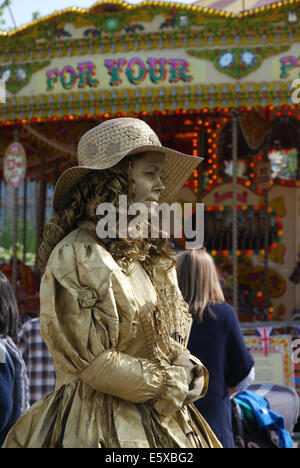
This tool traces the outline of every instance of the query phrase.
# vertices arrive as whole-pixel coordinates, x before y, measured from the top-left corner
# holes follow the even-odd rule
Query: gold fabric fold
[[[190,325],[187,309],[178,288],[175,269],[167,271],[162,264],[157,267],[156,272],[151,280],[139,262],[135,263],[131,273],[125,274],[109,253],[95,240],[94,226],[87,224],[66,236],[53,250],[41,283],[41,333],[53,357],[57,379],[55,391],[34,404],[19,420],[9,433],[4,444],[4,448],[77,448],[99,448],[154,447],[163,448],[206,447],[219,448],[220,444],[209,427],[194,407],[184,404],[188,389],[185,373],[182,368],[172,365],[172,361],[186,346]]]

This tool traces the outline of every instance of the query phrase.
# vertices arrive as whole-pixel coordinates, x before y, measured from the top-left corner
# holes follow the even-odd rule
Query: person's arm
[[[251,370],[254,366],[254,360],[245,344],[244,339],[237,316],[232,307],[226,304],[227,341],[226,344],[226,360],[227,364],[225,376],[226,383],[230,394],[238,390],[238,385],[240,384],[249,382],[248,377],[252,378]]]
[[[245,390],[254,382],[255,378],[255,370],[254,366],[253,366],[250,371],[246,378],[244,379],[235,386],[237,387],[232,388],[228,388],[228,391],[231,397],[235,395],[241,391]]]
[[[255,378],[255,370],[254,366],[253,366],[250,371],[246,378],[239,382],[236,387],[238,393],[239,392],[245,390],[254,382]]]
[[[113,267],[110,257],[102,247],[93,245],[89,246],[80,243],[64,246],[52,260],[43,278],[41,288],[41,332],[49,347],[51,353],[59,364],[59,371],[65,374],[77,374],[87,384],[94,389],[135,403],[143,403],[152,400],[161,413],[169,415],[181,407],[188,392],[188,385],[185,370],[180,367],[131,356],[125,353],[130,336],[134,333],[133,329],[139,310],[132,291],[119,270]]]

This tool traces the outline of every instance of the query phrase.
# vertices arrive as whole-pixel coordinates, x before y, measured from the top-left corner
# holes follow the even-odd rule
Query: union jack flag
[[[258,337],[265,356],[268,356],[269,352],[269,348],[272,341],[272,340],[271,336],[273,332],[273,328],[271,327],[259,327],[261,328],[256,328],[255,331]]]

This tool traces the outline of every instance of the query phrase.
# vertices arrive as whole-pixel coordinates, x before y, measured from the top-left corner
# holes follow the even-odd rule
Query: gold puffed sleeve
[[[54,248],[41,283],[41,332],[54,359],[58,387],[79,378],[94,389],[134,403],[144,403],[150,400],[167,402],[163,406],[167,413],[178,410],[185,399],[188,389],[184,370],[173,366],[164,366],[146,359],[139,358],[126,354],[126,349],[130,341],[134,339],[139,309],[132,290],[124,275],[109,253],[98,244],[84,244],[78,241]],[[174,386],[174,398],[168,394],[168,386],[171,393]],[[177,386],[176,381],[180,382]]]

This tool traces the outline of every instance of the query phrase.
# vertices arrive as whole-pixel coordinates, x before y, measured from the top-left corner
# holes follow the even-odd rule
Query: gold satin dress
[[[167,271],[163,264],[157,266],[151,279],[139,262],[134,262],[129,275],[114,261],[110,253],[96,241],[94,224],[85,223],[69,234],[56,246],[50,257],[42,279],[40,292],[41,308],[40,324],[42,335],[53,357],[57,379],[55,391],[35,403],[17,422],[10,431],[4,443],[5,448],[221,448],[220,444],[208,425],[193,405],[184,405],[188,387],[184,369],[172,364],[186,348],[191,322],[190,316],[178,288],[175,268]],[[203,396],[207,389],[208,375],[203,365]]]

